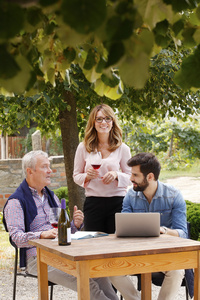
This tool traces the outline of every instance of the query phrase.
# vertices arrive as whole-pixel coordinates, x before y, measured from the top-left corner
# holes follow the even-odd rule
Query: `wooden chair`
[[[17,299],[16,298],[16,292],[17,276],[30,277],[38,279],[37,278],[37,276],[28,273],[25,268],[19,270],[18,272],[18,262],[19,250],[15,243],[13,242],[11,238],[10,237],[10,241],[11,245],[15,248],[15,253],[14,268],[14,272],[13,289],[13,300]],[[56,284],[49,281],[48,284],[50,287],[50,300],[53,300],[53,286]]]

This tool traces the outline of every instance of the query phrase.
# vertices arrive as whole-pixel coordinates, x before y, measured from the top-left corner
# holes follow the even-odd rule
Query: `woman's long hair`
[[[109,134],[109,139],[108,144],[109,142],[109,148],[108,150],[112,152],[118,148],[122,143],[122,131],[118,123],[118,121],[112,108],[109,106],[105,104],[100,104],[93,108],[89,116],[89,118],[86,127],[84,139],[84,142],[86,149],[89,153],[98,149],[98,139],[97,132],[95,128],[95,120],[97,113],[97,112],[101,110],[104,115],[107,116],[111,116],[112,118],[113,126]]]

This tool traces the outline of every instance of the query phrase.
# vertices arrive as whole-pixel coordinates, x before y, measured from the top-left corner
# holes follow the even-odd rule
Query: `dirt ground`
[[[169,179],[165,181],[165,182],[170,184],[179,189],[182,193],[185,200],[188,200],[193,202],[200,203],[200,177],[179,177],[177,178]]]

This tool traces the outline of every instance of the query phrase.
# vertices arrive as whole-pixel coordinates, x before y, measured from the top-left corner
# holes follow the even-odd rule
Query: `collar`
[[[38,191],[35,189],[29,186],[29,188],[33,196],[39,196]],[[45,188],[43,188],[42,191],[43,197],[44,195],[47,196],[47,194]]]

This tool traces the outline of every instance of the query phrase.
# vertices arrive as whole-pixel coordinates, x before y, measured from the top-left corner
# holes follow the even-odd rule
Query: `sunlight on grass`
[[[182,169],[174,170],[162,170],[161,168],[161,172],[159,178],[161,181],[164,180],[177,177],[200,177],[200,165],[199,161],[198,161],[190,167]]]
[[[0,230],[0,269],[4,269],[13,268],[13,264],[15,252],[14,248],[10,245],[9,238],[9,237],[8,233],[3,230]]]

